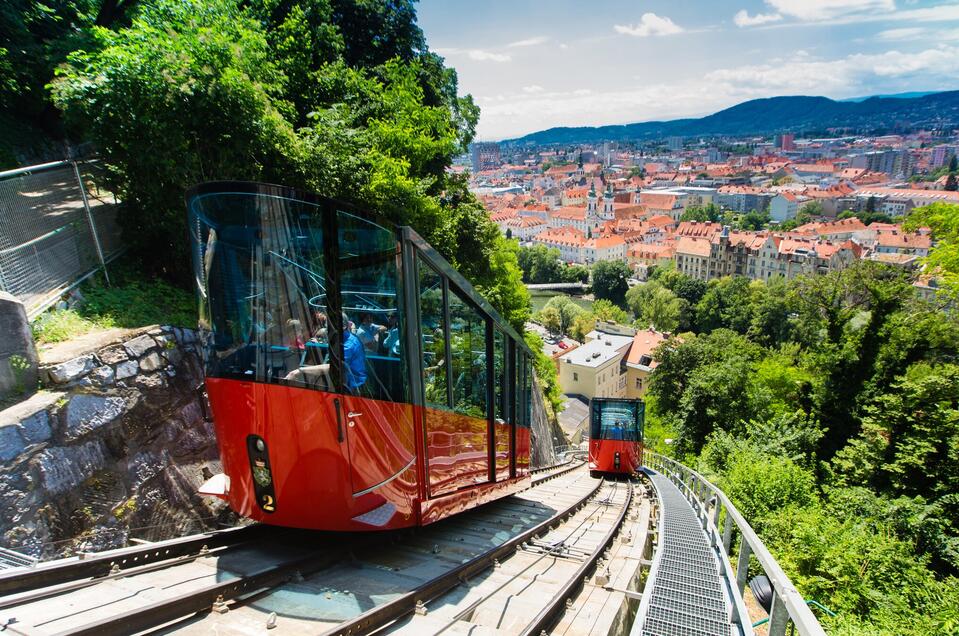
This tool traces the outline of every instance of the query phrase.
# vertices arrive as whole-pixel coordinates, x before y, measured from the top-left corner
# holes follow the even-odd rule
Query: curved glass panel
[[[200,327],[206,333],[204,355],[207,376],[296,386],[403,402],[408,401],[400,340],[402,311],[398,300],[399,258],[395,232],[359,216],[338,210],[330,219],[321,204],[263,191],[198,193],[188,203],[194,252],[194,270],[200,297]],[[340,255],[334,268],[330,254]]]
[[[597,440],[642,441],[643,432],[644,406],[643,402],[638,400],[604,400],[600,401],[594,399],[591,405],[591,424],[590,437]]]
[[[452,375],[453,407],[455,411],[472,417],[487,418],[487,385],[486,318],[477,311],[455,291],[451,287],[449,295],[450,365]]]
[[[237,192],[198,194],[189,202],[196,282],[200,293],[200,328],[207,333],[205,350],[206,376],[298,385],[330,390],[326,271],[321,211],[315,204],[278,196]]]

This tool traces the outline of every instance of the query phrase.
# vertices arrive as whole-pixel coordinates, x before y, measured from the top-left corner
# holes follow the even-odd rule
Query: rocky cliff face
[[[237,521],[221,502],[196,495],[197,487],[210,475],[220,471],[215,435],[202,394],[197,391],[203,379],[193,332],[164,326],[131,332],[118,332],[81,352],[41,354],[41,381],[45,389],[0,414],[0,545],[38,557],[46,558],[127,545],[130,538],[156,540],[201,531]]]

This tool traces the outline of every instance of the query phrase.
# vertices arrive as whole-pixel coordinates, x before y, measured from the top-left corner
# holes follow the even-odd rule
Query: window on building
[[[642,390],[643,383],[641,378],[636,378],[635,384],[635,388],[638,390]]]
[[[575,371],[573,374],[573,379],[574,381],[578,381],[579,380],[577,371],[576,373]]]

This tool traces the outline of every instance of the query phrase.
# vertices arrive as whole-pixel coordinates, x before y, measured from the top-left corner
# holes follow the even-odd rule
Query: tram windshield
[[[591,407],[591,428],[590,435],[591,439],[631,441],[642,441],[643,429],[644,405],[642,401],[636,400],[593,400]]]
[[[401,401],[407,401],[402,360],[402,312],[398,302],[399,250],[395,232],[366,218],[327,205],[285,196],[286,189],[258,185],[255,192],[197,192],[188,200],[196,281],[200,296],[200,325],[205,337],[204,357],[207,376],[280,384]]]

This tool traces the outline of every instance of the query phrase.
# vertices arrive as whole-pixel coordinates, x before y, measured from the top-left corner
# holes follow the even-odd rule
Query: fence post
[[[748,579],[748,571],[749,561],[752,551],[744,536],[740,542],[740,549],[737,564],[736,574],[737,576],[737,584],[740,594],[744,592]]]
[[[79,170],[77,161],[71,161],[80,191],[87,218],[98,256],[100,262],[104,273],[107,284],[111,286],[111,283],[107,269],[105,259],[99,239],[98,234],[83,182]]]
[[[786,629],[789,619],[788,613],[780,595],[773,589],[773,601],[770,609],[769,620],[769,636],[785,636]]]

